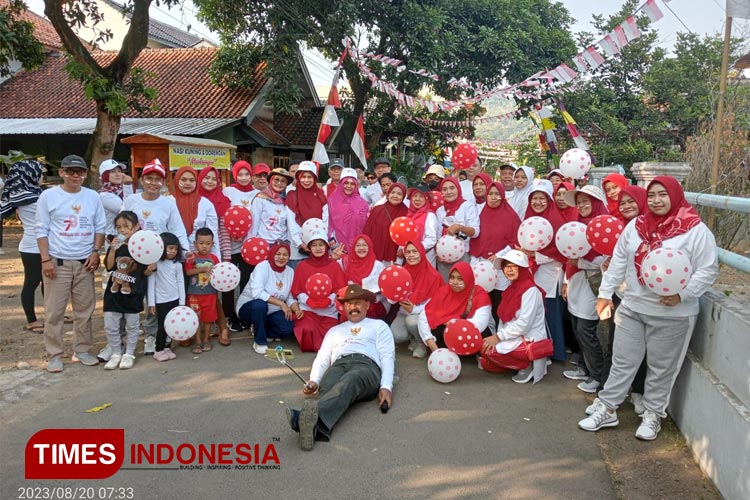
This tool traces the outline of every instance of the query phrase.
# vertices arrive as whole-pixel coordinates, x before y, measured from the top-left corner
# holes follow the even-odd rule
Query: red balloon
[[[400,246],[405,246],[408,242],[417,240],[418,229],[412,218],[404,216],[395,219],[392,222],[389,229],[389,233],[391,238],[394,243]]]
[[[467,143],[462,143],[456,147],[451,158],[451,161],[454,167],[460,169],[465,169],[474,164],[478,157],[478,151],[474,145]]]
[[[397,265],[392,265],[385,268],[381,273],[378,279],[379,286],[382,294],[389,300],[394,303],[407,300],[413,290],[413,280],[410,274],[404,267]]]
[[[624,226],[623,222],[619,219],[611,215],[600,215],[592,219],[588,224],[586,230],[586,236],[587,240],[593,249],[600,254],[610,256],[613,254],[617,241],[622,233]]]
[[[454,319],[447,322],[444,332],[444,340],[447,347],[452,351],[459,355],[472,355],[478,353],[482,346],[482,337],[476,326],[466,319]]]
[[[313,308],[324,308],[330,306],[330,300],[329,295],[331,294],[333,287],[332,281],[328,275],[324,273],[315,273],[309,277],[305,284],[305,290],[308,295],[307,305]]]
[[[254,266],[267,259],[269,252],[269,246],[266,240],[258,237],[247,239],[242,245],[241,254],[244,261],[250,265]]]
[[[341,300],[344,296],[345,298],[345,293],[348,286],[343,286],[345,287],[340,288],[336,294],[338,300],[335,301],[335,305],[338,312],[343,316],[345,316],[345,312],[342,301]]]
[[[252,226],[252,217],[251,213],[247,208],[240,206],[232,206],[227,210],[223,216],[223,221],[226,228],[231,237],[237,239],[242,238],[245,236]]]

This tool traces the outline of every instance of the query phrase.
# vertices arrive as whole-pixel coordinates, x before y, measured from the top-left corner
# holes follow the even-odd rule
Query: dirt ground
[[[720,499],[721,495],[711,482],[704,476],[694,460],[681,434],[670,418],[665,422],[659,439],[650,443],[643,443],[632,437],[636,425],[636,418],[629,403],[625,403],[619,413],[621,424],[617,429],[609,429],[599,433],[602,457],[609,470],[618,499]],[[0,332],[0,370],[43,370],[46,365],[46,357],[42,336],[25,330],[26,323],[19,297],[23,279],[23,272],[17,248],[21,233],[20,227],[5,227],[3,252],[0,256],[0,310],[2,314],[2,328]],[[721,277],[714,287],[742,302],[750,302],[750,291],[746,274],[722,267]],[[99,299],[93,321],[95,340],[94,354],[106,344],[102,329],[103,323],[102,305]],[[43,311],[41,293],[37,292],[37,312],[43,320]],[[97,275],[97,288],[101,291],[101,276]],[[69,344],[66,353],[67,358],[73,355]],[[72,324],[66,324],[66,332],[72,329]],[[45,377],[34,377],[35,382]]]

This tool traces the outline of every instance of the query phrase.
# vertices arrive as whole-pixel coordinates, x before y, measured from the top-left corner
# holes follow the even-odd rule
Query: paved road
[[[412,360],[403,346],[398,349],[396,373],[400,376],[392,410],[383,416],[374,403],[364,403],[349,412],[335,430],[331,443],[317,443],[312,453],[298,450],[296,435],[287,426],[282,409],[301,404],[301,383],[286,369],[252,352],[245,338],[197,357],[180,348],[177,360],[161,364],[140,355],[131,371],[111,371],[66,363],[63,374],[24,370],[0,372],[0,422],[0,498],[18,498],[19,486],[133,486],[136,499],[273,498],[283,499],[448,498],[504,498],[607,499],[615,496],[600,453],[597,435],[577,430],[576,425],[587,399],[560,375],[562,367],[554,364],[548,377],[537,386],[514,384],[508,375],[495,375],[479,371],[474,361],[465,357],[462,374],[456,382],[445,386],[429,379],[425,361]],[[24,481],[23,451],[27,440],[39,429],[50,428],[125,428],[126,447],[131,443],[275,443],[281,470],[122,470],[105,481]],[[307,374],[314,356],[300,353],[292,364]],[[95,414],[83,411],[108,402],[113,405]]]

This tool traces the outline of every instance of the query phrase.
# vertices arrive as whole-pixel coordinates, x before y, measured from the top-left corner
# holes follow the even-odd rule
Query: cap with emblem
[[[60,166],[62,168],[73,168],[88,169],[87,165],[84,159],[77,155],[68,155],[62,159]]]

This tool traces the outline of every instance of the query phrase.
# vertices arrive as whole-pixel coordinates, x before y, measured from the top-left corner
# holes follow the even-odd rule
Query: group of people
[[[5,185],[0,214],[17,213],[25,229],[20,249],[25,272],[22,300],[29,330],[44,334],[50,372],[63,371],[63,317],[69,295],[73,300],[76,360],[90,366],[105,361],[105,369],[132,368],[141,325],[146,335],[144,353],[164,362],[176,358],[163,318],[177,305],[189,305],[202,322],[194,340],[180,342],[196,354],[210,352],[215,331],[221,345],[231,345],[230,332],[251,328],[254,352],[265,354],[270,342],[294,337],[301,350],[319,352],[305,394],[321,393],[321,400],[288,412],[291,427],[299,432],[302,448],[311,449],[314,439],[327,439],[336,421],[353,401],[378,397],[380,406],[392,404],[394,345],[403,341],[416,359],[443,346],[446,323],[456,319],[467,319],[484,338],[477,362],[485,372],[515,371],[514,383],[540,382],[552,361],[567,362],[577,353],[577,366],[562,373],[586,393],[600,393],[578,426],[589,431],[619,424],[615,413],[629,393],[643,421],[635,436],[654,440],[698,314],[698,298],[711,286],[718,272],[715,240],[672,177],[657,177],[643,190],[618,173],[605,177],[600,188],[588,184],[578,188],[557,169],[540,179],[529,166],[501,165],[497,181],[484,172],[479,159],[466,170],[467,179],[460,181],[438,165],[428,165],[420,182],[410,187],[396,179],[386,158],[376,159],[373,173],[347,168],[341,159],[330,162],[328,184],[318,184],[319,165],[305,160],[286,169],[239,160],[232,166],[232,184],[223,188],[217,169],[182,167],[174,171],[171,194],[164,191],[167,170],[156,158],[142,169],[137,191],[124,165],[110,159],[100,164],[101,186],[98,193],[82,186],[88,167],[82,158],[70,155],[61,162],[62,185],[41,191],[42,165],[32,160],[14,163]],[[517,240],[518,228],[527,217],[543,217],[557,230],[568,221],[586,222],[603,213],[619,218],[626,226],[611,257],[591,252],[578,259],[566,259],[553,244],[535,252],[523,249]],[[668,297],[657,296],[644,285],[641,265],[648,252],[661,247],[681,249],[690,259],[694,272],[682,292]],[[94,275],[102,260],[107,271],[104,306],[107,347],[93,357]],[[141,265],[131,255],[128,243],[140,228],[160,233],[165,250],[157,264]],[[378,277],[392,263],[405,267],[412,279],[410,296],[395,304],[379,292]],[[234,263],[241,271],[238,290],[220,293],[211,286],[210,270],[221,261]],[[245,236],[233,237],[224,224],[224,214],[235,205],[251,211],[253,221]],[[458,237],[466,250],[458,262],[443,262],[435,250],[439,238],[446,234]],[[397,245],[388,234],[392,222],[399,217],[411,217],[417,231],[405,245]],[[244,260],[241,247],[251,237],[268,242],[268,258],[253,266]],[[473,269],[483,263],[500,271],[496,287],[488,291],[477,285]],[[45,323],[35,317],[33,296],[41,281],[45,300]],[[550,338],[552,355],[533,360],[531,344]],[[350,369],[368,383],[334,390],[335,384],[351,384]],[[306,220],[320,219],[321,225],[303,231]],[[598,335],[601,320],[610,328],[607,336]],[[324,393],[335,394],[336,401],[326,402]]]

